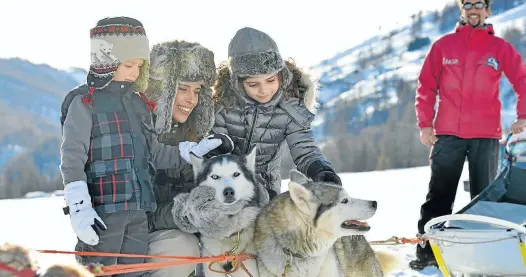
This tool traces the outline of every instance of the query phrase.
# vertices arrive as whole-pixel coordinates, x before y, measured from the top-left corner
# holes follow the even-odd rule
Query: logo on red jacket
[[[453,59],[443,58],[443,65],[457,65],[459,61],[459,60],[455,58],[456,59]]]
[[[499,69],[499,63],[495,58],[491,57],[489,57],[487,61],[487,64],[492,67],[495,71],[498,71]]]

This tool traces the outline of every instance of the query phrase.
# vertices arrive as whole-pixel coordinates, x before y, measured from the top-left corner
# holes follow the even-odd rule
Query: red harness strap
[[[35,277],[36,275],[36,271],[34,271],[30,268],[27,267],[20,271],[5,264],[1,263],[0,264],[0,270],[4,270],[10,272],[18,277]]]

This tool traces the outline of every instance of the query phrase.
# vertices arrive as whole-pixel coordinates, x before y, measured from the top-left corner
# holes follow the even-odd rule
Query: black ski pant
[[[132,210],[99,215],[106,225],[108,230],[99,232],[99,244],[94,246],[86,244],[79,240],[74,250],[79,251],[132,254],[146,255],[148,247],[148,225],[147,216],[145,211],[139,211]],[[102,257],[92,256],[76,256],[76,260],[83,265],[94,264],[99,263],[103,265],[128,264],[137,264],[145,262],[145,258]],[[113,276],[127,277],[136,276],[141,276],[145,272],[136,272],[138,273],[118,274]]]
[[[497,139],[480,138],[470,139],[465,139],[450,135],[438,135],[438,140],[431,150],[430,157],[431,176],[425,202],[421,207],[421,214],[418,223],[418,230],[420,234],[424,234],[424,227],[427,222],[433,218],[453,213],[452,212],[453,206],[464,163],[467,157],[469,169],[470,194],[472,199],[476,196],[493,181],[496,176],[498,168],[499,148],[499,143]]]

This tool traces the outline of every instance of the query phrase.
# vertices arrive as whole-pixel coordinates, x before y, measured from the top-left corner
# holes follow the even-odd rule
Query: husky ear
[[[257,147],[253,147],[249,154],[245,156],[247,163],[247,167],[250,171],[255,172],[256,170],[256,159]]]
[[[307,183],[311,180],[309,178],[297,170],[293,169],[291,169],[289,174],[290,178],[291,181],[302,185]]]
[[[203,159],[197,156],[192,152],[190,152],[190,157],[192,168],[193,168],[194,176],[195,177],[202,171],[203,167]]]
[[[295,205],[301,210],[307,212],[309,208],[309,203],[313,193],[301,184],[299,184],[293,181],[290,181],[288,185],[290,195]]]

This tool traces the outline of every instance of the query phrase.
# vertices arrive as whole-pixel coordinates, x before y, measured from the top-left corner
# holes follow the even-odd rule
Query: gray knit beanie
[[[228,54],[229,58],[229,65],[231,73],[231,81],[234,88],[238,88],[239,78],[276,73],[281,73],[281,88],[286,87],[292,81],[292,75],[286,66],[284,61],[281,56],[277,45],[273,39],[265,33],[249,27],[245,27],[237,31],[229,44]]]

